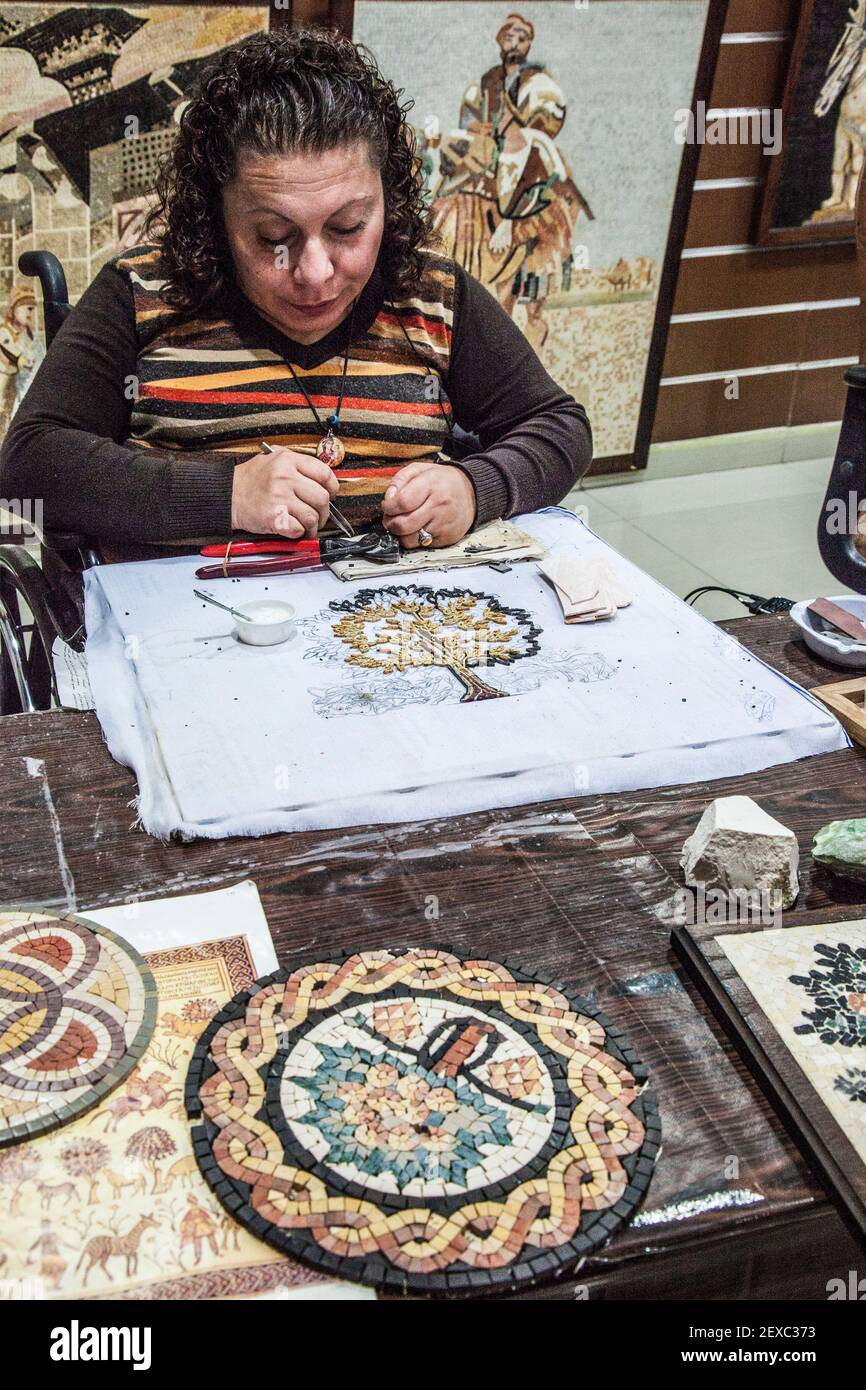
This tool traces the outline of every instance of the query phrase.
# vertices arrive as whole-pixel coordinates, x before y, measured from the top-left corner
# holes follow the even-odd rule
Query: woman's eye
[[[269,238],[260,233],[259,238],[262,244],[272,249],[282,246],[287,246],[292,239],[289,233],[277,238]],[[367,225],[363,220],[350,227],[332,227],[331,229],[337,236],[349,236],[357,234]]]

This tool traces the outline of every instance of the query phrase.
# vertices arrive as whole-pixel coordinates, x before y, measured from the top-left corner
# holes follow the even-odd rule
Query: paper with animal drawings
[[[130,894],[122,904],[103,909],[85,910],[81,914],[121,935],[143,953],[220,939],[242,933],[247,942],[257,978],[276,970],[278,963],[267,921],[255,883],[249,879],[225,888],[196,893],[149,899]]]
[[[127,1080],[86,1116],[35,1140],[0,1150],[0,1279],[8,1289],[39,1299],[373,1298],[374,1291],[324,1277],[277,1252],[242,1229],[218,1202],[198,1170],[182,1099],[189,1058],[205,1024],[233,995],[275,967],[273,948],[254,885],[247,882],[229,890],[135,905],[133,917],[123,917],[130,904],[85,914],[122,935],[126,925],[154,973],[160,999],[155,1032],[146,1054]],[[234,916],[236,933],[218,939],[203,939],[227,915]],[[237,931],[247,921],[259,952],[255,958],[247,936]],[[178,931],[185,916],[193,938],[184,943]],[[148,938],[161,949],[146,951]]]
[[[150,833],[215,837],[424,819],[558,798],[724,778],[851,745],[843,728],[829,711],[596,537],[574,514],[556,507],[518,519],[520,528],[541,541],[551,557],[564,548],[584,560],[609,560],[633,601],[609,623],[565,624],[555,591],[534,565],[516,565],[506,574],[479,565],[451,574],[402,575],[342,583],[327,571],[221,581],[223,598],[288,598],[299,616],[296,640],[264,649],[235,641],[230,618],[193,596],[195,558],[96,567],[85,572],[88,664],[100,722],[113,757],[136,769],[141,822]]]

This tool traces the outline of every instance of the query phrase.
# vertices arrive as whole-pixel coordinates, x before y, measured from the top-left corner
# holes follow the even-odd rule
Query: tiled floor
[[[832,460],[824,458],[654,479],[650,476],[619,482],[591,479],[568,496],[564,505],[587,505],[591,529],[681,597],[700,584],[718,584],[768,596],[779,595],[794,599],[850,593],[829,573],[819,556],[816,533]],[[745,607],[724,594],[708,594],[696,602],[699,610],[713,620],[746,615]]]

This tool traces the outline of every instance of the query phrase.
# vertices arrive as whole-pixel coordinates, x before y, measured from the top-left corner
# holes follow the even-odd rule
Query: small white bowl
[[[818,615],[809,611],[808,604],[814,600],[804,600],[794,605],[790,612],[790,617],[803,633],[804,640],[810,649],[830,663],[853,669],[866,669],[866,642],[859,642],[843,633],[825,626],[825,621]],[[830,601],[849,612],[862,622],[866,622],[866,596],[846,595],[831,597]]]
[[[282,643],[296,635],[295,618],[295,607],[280,600],[258,600],[234,605],[236,612],[243,616],[235,619],[235,632],[239,640],[249,645],[268,646]]]

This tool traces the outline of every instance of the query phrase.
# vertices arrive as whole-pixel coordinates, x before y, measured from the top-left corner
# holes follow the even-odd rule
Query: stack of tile
[[[608,561],[602,558],[580,559],[567,551],[563,550],[549,556],[539,564],[539,569],[553,585],[562,606],[566,623],[590,622],[615,616],[618,609],[629,605],[633,597],[625,589],[620,578]]]

